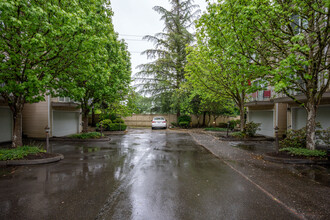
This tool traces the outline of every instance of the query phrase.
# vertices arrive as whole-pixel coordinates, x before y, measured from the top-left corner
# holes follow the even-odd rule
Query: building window
[[[61,102],[71,102],[72,100],[68,97],[58,97],[58,101]]]

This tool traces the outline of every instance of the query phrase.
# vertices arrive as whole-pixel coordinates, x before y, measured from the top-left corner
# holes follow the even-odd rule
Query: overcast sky
[[[142,40],[143,35],[153,35],[156,33],[163,31],[164,25],[162,21],[160,21],[160,15],[152,9],[155,5],[165,7],[166,9],[170,9],[170,5],[167,0],[111,0],[112,8],[114,12],[113,22],[115,31],[119,33],[119,37],[127,42],[129,50],[131,54],[132,70],[133,74],[137,72],[136,66],[149,62],[150,62],[145,55],[141,55],[140,53],[147,49],[153,48],[153,44],[149,42]],[[195,0],[194,3],[200,5],[200,9],[205,12],[207,4],[204,0]]]

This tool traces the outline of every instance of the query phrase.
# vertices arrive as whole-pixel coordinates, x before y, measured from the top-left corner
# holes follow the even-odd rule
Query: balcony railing
[[[258,91],[249,95],[248,99],[250,100],[248,101],[270,101],[272,97],[273,91],[271,90],[266,90],[262,91]]]

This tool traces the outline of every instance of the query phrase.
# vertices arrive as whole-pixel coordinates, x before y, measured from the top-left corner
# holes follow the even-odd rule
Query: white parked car
[[[158,117],[154,117],[152,121],[152,129],[159,128],[165,128],[166,130],[167,126],[167,122],[165,118],[160,116],[156,116]]]

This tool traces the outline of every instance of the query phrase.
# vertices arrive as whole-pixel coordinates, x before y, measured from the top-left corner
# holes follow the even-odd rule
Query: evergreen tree
[[[186,46],[191,45],[194,40],[193,34],[188,30],[192,25],[194,20],[197,16],[199,14],[198,5],[194,5],[192,0],[170,0],[171,7],[170,11],[160,6],[155,6],[153,9],[160,14],[165,26],[162,33],[158,33],[154,36],[147,35],[143,38],[154,43],[155,47],[154,49],[148,49],[142,53],[145,54],[150,58],[155,59],[155,61],[138,66],[141,70],[137,75],[142,82],[143,91],[152,95],[155,99],[162,100],[160,104],[165,106],[167,108],[160,106],[160,109],[167,109],[167,111],[174,111],[180,116],[180,97],[177,97],[177,92],[184,79],[184,70],[186,63]],[[169,100],[172,105],[170,109],[168,104]]]

